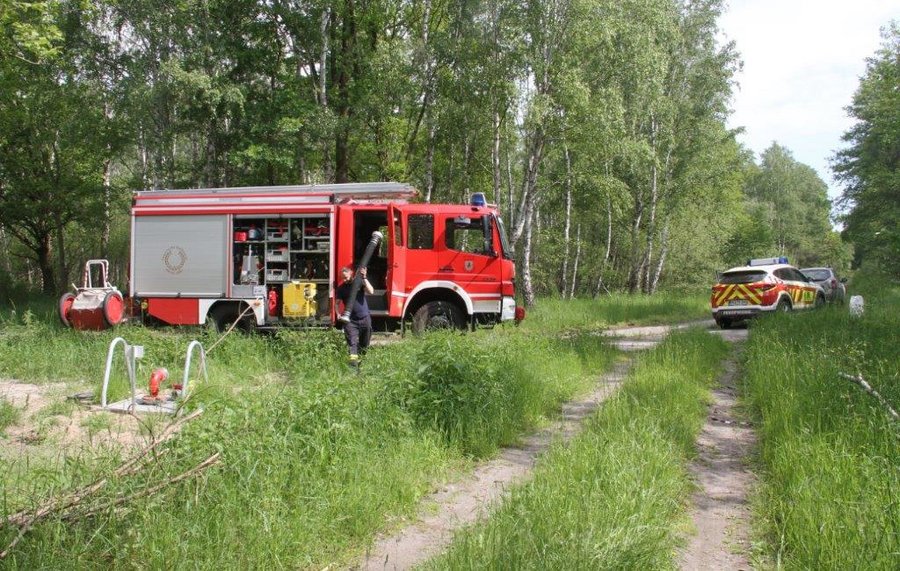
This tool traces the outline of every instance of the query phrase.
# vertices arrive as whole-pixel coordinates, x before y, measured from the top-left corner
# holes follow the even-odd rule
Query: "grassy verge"
[[[584,327],[594,329],[615,325],[631,324],[650,325],[709,318],[709,295],[705,292],[690,294],[663,292],[651,296],[641,295],[615,294],[603,296],[593,299],[562,300],[555,298],[541,298],[523,323],[523,327],[534,330],[558,329],[566,327]]]
[[[683,501],[690,489],[686,464],[694,453],[694,440],[704,420],[710,385],[728,348],[722,340],[699,330],[672,335],[667,341],[642,358],[618,394],[607,403],[568,447],[557,447],[541,461],[531,482],[513,490],[508,500],[488,520],[458,535],[447,555],[428,564],[435,569],[654,569],[671,567]]]
[[[166,454],[137,475],[114,479],[86,504],[91,507],[169,480],[218,451],[222,462],[197,477],[167,487],[159,494],[128,501],[124,510],[106,509],[74,521],[47,520],[34,528],[5,563],[18,568],[73,568],[145,566],[151,568],[186,567],[210,568],[321,567],[344,560],[360,550],[387,521],[413,513],[421,496],[476,457],[485,456],[558,408],[559,402],[584,389],[592,377],[610,364],[617,354],[587,333],[560,340],[510,327],[468,335],[444,334],[371,350],[360,376],[346,371],[342,338],[339,333],[281,334],[274,338],[231,336],[210,357],[210,385],[199,385],[193,398],[207,410],[166,447]],[[5,514],[32,503],[31,495],[44,496],[93,480],[116,463],[115,456],[96,458],[69,456],[53,467],[42,467],[43,480],[34,480],[35,471],[5,462],[2,504]],[[80,360],[104,355],[110,333],[80,335],[77,339],[45,322],[7,322],[1,351],[27,351],[10,338],[40,339],[50,332],[65,363],[17,365],[14,358],[0,356],[4,367],[22,367],[21,372],[49,378],[89,373]],[[123,327],[115,332],[148,348],[139,378],[144,380],[151,366],[168,365],[178,371],[186,342],[203,331],[157,331]],[[17,530],[0,527],[0,544],[7,545]]]
[[[884,408],[860,388],[840,377],[838,373],[860,374],[896,408],[900,408],[900,350],[895,339],[900,326],[900,297],[896,286],[864,275],[852,292],[866,294],[866,314],[858,320],[850,317],[845,306],[756,323],[747,350],[746,385],[749,401],[759,417],[762,485],[755,503],[756,529],[765,540],[758,555],[763,564],[776,564],[787,569],[896,569],[900,550],[900,428],[889,421]]]
[[[0,434],[1,436],[7,427],[16,423],[20,416],[20,410],[17,408],[5,398],[0,397]]]

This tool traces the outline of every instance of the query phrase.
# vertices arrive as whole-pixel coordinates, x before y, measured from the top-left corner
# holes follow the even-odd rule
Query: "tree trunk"
[[[13,268],[10,253],[10,247],[11,245],[5,228],[0,224],[0,251],[2,251],[3,267],[8,276],[12,277]]]
[[[470,191],[470,180],[471,158],[472,154],[470,137],[467,135],[464,140],[463,167],[463,189],[460,203],[465,204],[469,202]]]
[[[644,208],[643,196],[639,190],[634,192],[634,215],[631,227],[631,241],[630,268],[627,286],[630,294],[638,291],[641,265],[643,259],[640,255],[640,246],[639,242],[641,225]]]
[[[563,236],[564,246],[564,252],[562,266],[562,285],[560,293],[561,297],[565,298],[568,291],[568,268],[570,248],[569,249],[571,218],[572,195],[571,172],[571,161],[568,146],[564,145],[564,155],[566,166],[566,177],[565,184],[566,190],[565,213],[565,219]]]
[[[500,186],[501,182],[500,161],[500,112],[495,108],[492,115],[492,153],[491,151],[494,201],[497,205],[499,210],[501,207],[501,197]]]
[[[513,209],[514,202],[513,197],[514,183],[513,185],[512,162],[510,156],[509,142],[507,137],[506,145],[504,145],[504,152],[506,167],[507,199],[507,209],[509,217],[509,223],[512,224],[515,222],[515,213]]]
[[[425,193],[424,202],[430,203],[434,187],[434,163],[435,141],[435,126],[431,118],[431,112],[429,109],[427,118],[428,124],[428,138],[425,161]]]
[[[329,43],[330,34],[333,33],[329,29],[333,22],[333,13],[329,7],[324,10],[320,27],[320,32],[322,33],[323,43],[320,58],[320,70],[319,103],[322,109],[323,114],[327,115],[329,107],[327,88],[328,63]],[[324,182],[329,183],[334,181],[334,170],[331,151],[328,147],[327,136],[322,141],[322,177]],[[333,70],[335,65],[333,60],[331,64]]]
[[[525,304],[528,308],[533,307],[535,300],[531,271],[532,238],[533,212],[531,211],[527,214],[527,218],[524,222],[524,233],[525,241],[523,255],[523,289]]]
[[[649,218],[647,226],[647,245],[641,269],[641,289],[646,293],[650,293],[651,274],[652,272],[651,267],[655,246],[656,230],[656,216],[659,193],[659,178],[658,167],[656,161],[656,156],[658,144],[657,136],[659,127],[655,117],[651,111],[651,148],[653,152],[653,162],[651,166],[650,197],[650,207]]]
[[[143,127],[138,127],[138,140],[140,160],[140,180],[141,190],[149,190],[149,179],[148,172],[149,168],[148,163],[148,152],[145,140]]]
[[[580,224],[578,224],[576,234],[576,250],[573,268],[571,287],[569,294],[569,299],[573,299],[576,289],[577,277],[581,250],[580,229]]]
[[[656,292],[667,254],[668,246],[668,232],[669,230],[668,221],[666,221],[663,228],[661,239],[661,245],[660,256],[653,275],[648,293],[652,294]]]
[[[44,294],[55,295],[59,293],[56,286],[51,259],[50,238],[48,234],[39,239],[36,255],[42,281],[41,287]]]
[[[335,183],[349,183],[349,121],[351,114],[350,93],[351,71],[353,64],[355,39],[356,35],[354,0],[345,0],[340,35],[340,48],[339,55],[334,64],[337,73],[336,88],[336,108],[338,120],[335,136]]]
[[[517,211],[515,227],[511,239],[511,246],[513,250],[523,235],[525,225],[534,209],[534,191],[538,175],[539,166],[542,159],[545,140],[542,128],[538,128],[531,137],[527,159],[524,166],[524,174],[521,194]]]
[[[602,287],[608,294],[610,292],[603,282],[603,275],[608,263],[611,251],[612,229],[612,208],[611,193],[607,191],[607,241],[605,254],[600,268],[598,280],[593,292],[592,297],[596,298],[599,294]]]

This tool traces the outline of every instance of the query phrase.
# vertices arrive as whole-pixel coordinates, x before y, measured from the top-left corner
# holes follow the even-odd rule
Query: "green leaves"
[[[867,70],[847,111],[858,123],[845,133],[843,139],[851,146],[836,153],[834,160],[835,175],[846,187],[839,203],[847,210],[844,218],[846,225],[845,235],[853,242],[857,253],[857,263],[868,261],[900,278],[900,231],[896,222],[900,217],[900,93],[896,87],[900,82],[900,26],[895,22],[883,31],[883,44],[876,54],[868,60]]]

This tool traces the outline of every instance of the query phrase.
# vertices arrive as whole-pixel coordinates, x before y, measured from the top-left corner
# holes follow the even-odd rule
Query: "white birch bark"
[[[571,215],[572,195],[571,172],[571,164],[569,150],[567,145],[564,146],[564,155],[566,166],[566,179],[565,183],[566,191],[566,203],[564,229],[563,233],[564,249],[562,268],[562,285],[560,293],[561,297],[565,298],[568,291],[568,268],[570,249],[570,237]]]
[[[535,299],[531,270],[532,240],[533,211],[529,211],[523,225],[524,231],[523,272],[522,270],[524,299],[527,307],[533,307]]]
[[[576,289],[577,279],[581,249],[580,228],[580,224],[578,224],[576,232],[576,251],[573,266],[571,285],[568,298],[573,300]]]

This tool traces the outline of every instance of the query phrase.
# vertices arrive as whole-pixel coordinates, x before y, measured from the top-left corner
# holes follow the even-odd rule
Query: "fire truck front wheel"
[[[445,301],[433,301],[427,303],[422,306],[414,313],[412,321],[412,329],[414,334],[421,334],[427,330],[442,329],[461,329],[465,328],[465,321],[463,313],[455,304]]]

